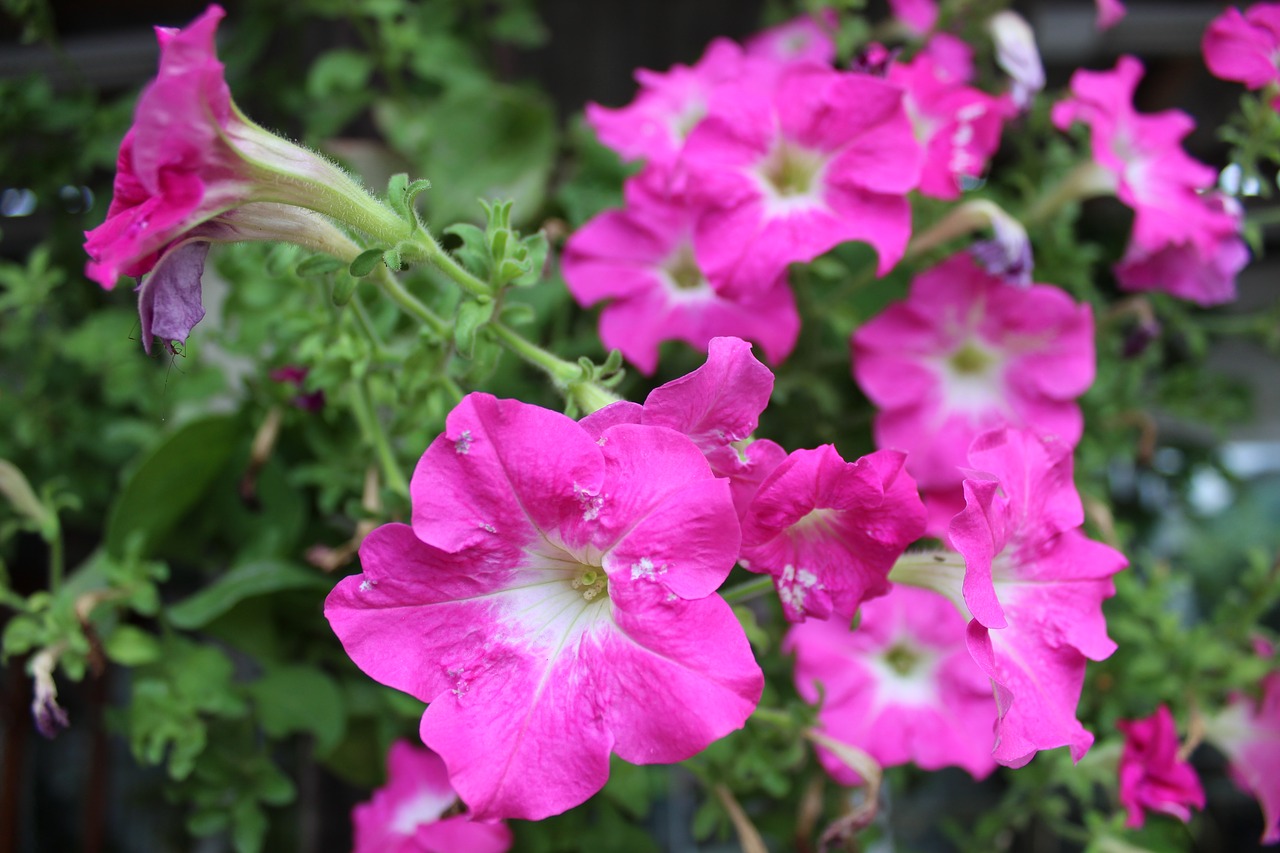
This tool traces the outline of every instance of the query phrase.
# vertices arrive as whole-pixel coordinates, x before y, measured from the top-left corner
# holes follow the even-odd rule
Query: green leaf
[[[527,256],[524,262],[526,272],[512,279],[512,283],[521,286],[525,286],[535,284],[541,280],[545,268],[549,245],[546,235],[540,231],[523,239],[523,245],[527,251]]]
[[[235,416],[218,415],[191,422],[171,434],[145,458],[128,479],[109,513],[106,531],[107,553],[118,559],[125,557],[127,541],[134,536],[141,537],[139,557],[144,555],[203,498],[207,489],[225,469],[241,434],[241,423]]]
[[[127,666],[138,666],[156,661],[160,657],[161,647],[159,640],[151,633],[131,625],[119,625],[104,641],[104,650],[108,658],[117,663]]]
[[[404,173],[396,173],[388,181],[387,200],[390,206],[402,217],[407,217],[406,191],[408,184],[408,175]]]
[[[281,737],[297,732],[310,732],[315,736],[318,750],[324,753],[336,746],[342,738],[345,728],[346,716],[341,693],[333,679],[313,667],[303,666],[293,666],[274,669],[247,687],[256,704],[261,723],[268,736]]]
[[[251,799],[242,799],[236,805],[233,811],[234,823],[232,833],[233,845],[236,853],[258,853],[262,848],[268,824],[266,816],[256,802]]]
[[[316,277],[332,273],[344,268],[348,265],[338,258],[325,254],[316,254],[303,260],[295,269],[295,273],[301,277]]]
[[[190,630],[202,627],[229,610],[242,600],[284,590],[307,589],[328,589],[332,584],[314,570],[280,560],[262,560],[245,564],[232,569],[203,590],[169,607],[167,613],[170,623],[179,628]]]
[[[308,74],[307,91],[310,96],[317,99],[324,99],[335,94],[356,92],[364,88],[373,70],[373,59],[366,54],[347,49],[332,50],[320,56],[312,65]]]
[[[335,281],[333,289],[331,293],[331,299],[334,305],[340,307],[344,306],[349,303],[356,289],[358,283],[357,279],[349,275],[338,276]]]
[[[369,275],[382,260],[385,249],[380,247],[376,247],[364,251],[351,262],[349,269],[351,275],[358,278]]]
[[[491,300],[484,302],[468,300],[459,304],[455,326],[455,345],[459,354],[465,358],[471,358],[474,352],[476,331],[492,318],[496,303]]]
[[[7,460],[0,458],[0,495],[6,498],[18,514],[25,516],[35,523],[45,537],[56,535],[57,524],[56,518],[36,496],[25,476],[17,467]]]

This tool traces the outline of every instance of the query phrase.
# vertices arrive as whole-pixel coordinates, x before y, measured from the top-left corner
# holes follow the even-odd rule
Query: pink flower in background
[[[647,189],[643,175],[626,182],[627,205],[623,210],[606,211],[588,222],[568,240],[562,259],[562,272],[569,290],[583,306],[610,299],[600,316],[600,337],[606,348],[616,348],[647,375],[657,368],[660,342],[677,339],[705,351],[712,337],[731,335],[758,341],[772,363],[780,363],[790,354],[799,332],[800,323],[793,295],[784,275],[779,275],[770,286],[755,295],[729,296],[710,284],[695,259],[691,241],[695,214],[679,195],[665,197]]]
[[[938,3],[933,0],[889,0],[889,6],[892,16],[902,23],[908,31],[917,36],[922,36],[930,32],[936,24],[939,12]]]
[[[1191,818],[1190,806],[1204,809],[1205,795],[1199,777],[1189,763],[1178,757],[1179,743],[1173,716],[1166,705],[1160,705],[1154,714],[1144,719],[1118,722],[1117,727],[1126,737],[1118,768],[1120,801],[1128,811],[1127,826],[1138,829],[1144,825],[1147,810],[1168,814],[1186,822]]]
[[[771,441],[749,439],[769,401],[775,379],[771,371],[751,354],[751,345],[737,338],[721,337],[710,340],[706,364],[651,391],[642,406],[626,401],[614,403],[582,419],[580,426],[597,439],[609,427],[623,422],[670,428],[687,436],[701,449],[716,476],[728,478],[739,516],[743,516],[761,481],[787,456],[785,450]]]
[[[706,115],[714,89],[721,84],[738,78],[745,71],[742,48],[730,39],[719,38],[711,42],[698,62],[693,67],[677,64],[664,73],[640,68],[634,73],[641,90],[631,103],[621,108],[609,108],[593,103],[587,105],[585,112],[587,122],[596,132],[602,144],[614,150],[625,160],[641,160],[668,170],[674,165],[688,135]]]
[[[742,525],[742,565],[754,572],[772,575],[787,618],[794,622],[838,616],[851,619],[862,601],[885,594],[889,589],[887,574],[906,547],[925,531],[925,513],[912,478],[902,469],[904,455],[894,451],[879,451],[847,464],[831,444],[814,449],[793,451],[764,481],[752,501]]]
[[[834,10],[827,9],[815,16],[804,15],[765,30],[747,40],[745,47],[747,54],[773,60],[780,63],[793,62],[811,62],[830,66],[836,58],[836,45],[831,34],[838,28],[838,19]]]
[[[958,487],[970,444],[981,431],[1006,424],[1032,429],[1074,445],[1082,433],[1082,417],[1075,399],[1091,385],[1094,375],[1093,320],[1088,305],[1077,305],[1065,292],[1045,284],[1016,289],[983,269],[967,254],[958,254],[916,277],[905,302],[893,304],[853,334],[853,374],[862,390],[880,410],[874,423],[877,445],[908,451],[908,469],[924,490],[937,490]]]
[[[620,423],[594,436],[563,415],[520,402],[471,393],[449,415],[446,428],[421,458],[411,483],[413,525],[389,524],[375,530],[360,547],[363,574],[343,579],[326,600],[325,612],[349,655],[372,678],[430,703],[420,724],[423,741],[443,758],[455,789],[477,819],[546,817],[581,803],[605,785],[611,752],[634,764],[683,761],[743,724],[760,697],[764,681],[736,616],[715,592],[734,565],[739,549],[739,528],[727,481],[714,477],[700,449],[688,438],[670,429]]]
[[[504,823],[473,821],[465,814],[443,816],[457,801],[443,761],[431,751],[401,740],[392,745],[387,758],[388,784],[374,792],[372,799],[355,807],[352,814],[354,829],[354,853],[453,853],[466,850],[470,853],[505,853],[513,843],[512,833]]]
[[[795,682],[802,699],[814,703],[823,698],[817,722],[829,736],[868,752],[882,767],[911,763],[928,770],[958,765],[980,780],[997,766],[991,755],[991,730],[998,715],[989,679],[975,664],[965,648],[965,620],[950,601],[933,591],[897,585],[886,596],[863,603],[855,631],[839,620],[811,620],[792,627],[783,646],[796,656]],[[844,762],[818,746],[818,757],[827,771],[842,785],[857,785],[861,780]]]
[[[973,81],[975,74],[973,48],[961,38],[948,33],[934,33],[922,49],[921,54],[930,58],[941,77],[960,83],[967,83]]]
[[[1071,80],[1072,96],[1053,106],[1053,121],[1063,131],[1078,121],[1090,126],[1094,160],[1114,180],[1115,194],[1136,213],[1131,244],[1142,252],[1153,253],[1178,243],[1192,246],[1204,257],[1212,257],[1220,241],[1219,234],[1236,230],[1230,214],[1207,207],[1200,192],[1214,185],[1217,171],[1185,154],[1180,143],[1195,125],[1190,116],[1175,109],[1153,114],[1137,114],[1132,105],[1134,92],[1144,70],[1141,62],[1130,56],[1122,56],[1113,72],[1076,71]]]
[[[1121,289],[1134,292],[1159,291],[1208,307],[1233,301],[1237,297],[1236,282],[1239,273],[1250,261],[1250,253],[1241,234],[1243,211],[1235,199],[1210,191],[1201,197],[1209,213],[1205,225],[1206,232],[1216,236],[1216,243],[1207,256],[1193,243],[1172,243],[1152,251],[1143,249],[1136,242],[1131,243],[1123,259],[1113,269]]]
[[[1202,48],[1207,68],[1218,78],[1242,83],[1252,90],[1280,81],[1280,3],[1264,3],[1253,4],[1243,14],[1237,8],[1229,8],[1210,23],[1203,38]],[[1272,103],[1280,109],[1280,97]]]
[[[1096,0],[1096,29],[1101,30],[1109,29],[1119,22],[1127,13],[1126,6],[1119,0]]]
[[[1108,636],[1101,602],[1115,593],[1111,576],[1128,565],[1124,555],[1085,537],[1080,529],[1084,515],[1072,478],[1071,448],[1061,440],[1041,439],[1025,431],[1002,429],[981,434],[968,452],[971,474],[963,483],[966,508],[952,520],[949,530],[950,543],[964,557],[963,599],[973,618],[968,627],[969,652],[994,683],[999,711],[994,758],[1001,764],[1018,767],[1029,761],[1038,750],[1068,745],[1075,761],[1082,757],[1094,740],[1075,717],[1087,660],[1103,660],[1116,648]]]
[[[890,67],[888,81],[906,91],[905,105],[912,120],[916,138],[925,150],[923,169],[919,185],[922,194],[935,198],[954,199],[960,197],[962,177],[979,177],[999,145],[1004,121],[1014,113],[1014,107],[1008,99],[994,97],[964,84],[942,70],[930,56],[922,54],[910,63],[899,63]]]
[[[745,84],[723,89],[720,104],[689,136],[684,153],[689,188],[701,212],[694,233],[694,249],[700,268],[725,293],[760,293],[769,289],[790,263],[808,261],[846,240],[869,242],[879,255],[879,271],[882,275],[900,259],[910,235],[910,207],[904,195],[918,184],[921,156],[898,87],[868,76],[801,65],[785,69],[773,90]]]
[[[1264,823],[1263,844],[1280,843],[1280,669],[1264,677],[1260,687],[1261,695],[1258,700],[1242,695],[1234,696],[1226,708],[1207,724],[1206,739],[1224,752],[1230,761],[1229,770],[1233,779],[1242,789],[1258,799],[1263,813]]]

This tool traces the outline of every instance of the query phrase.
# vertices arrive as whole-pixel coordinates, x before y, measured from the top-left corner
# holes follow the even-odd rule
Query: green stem
[[[791,714],[783,710],[758,706],[752,713],[751,720],[768,724],[780,728],[794,728],[795,722]]]
[[[491,285],[470,273],[449,254],[430,233],[423,229],[418,233],[415,245],[422,250],[427,258],[467,293],[480,298],[493,298],[493,289]]]
[[[353,382],[354,392],[352,403],[354,412],[368,439],[374,448],[387,483],[396,493],[406,498],[410,497],[408,485],[395,458],[384,430],[376,415],[365,381],[361,379]]]
[[[1249,224],[1260,226],[1264,226],[1280,224],[1280,206],[1275,206],[1253,211],[1246,212],[1246,219]]]
[[[1052,217],[1063,207],[1072,202],[1096,196],[1115,194],[1117,178],[1095,162],[1091,160],[1079,164],[1048,192],[1035,200],[1022,218],[1028,229],[1041,224]]]
[[[64,573],[64,545],[59,523],[55,511],[53,514],[54,522],[52,533],[48,540],[49,552],[49,589],[51,594],[57,594],[62,584]]]
[[[372,348],[375,358],[381,361],[389,360],[391,356],[374,327],[366,309],[358,295],[353,295],[351,302],[356,320],[356,324]]]
[[[727,602],[731,604],[744,602],[755,598],[771,590],[774,586],[772,575],[763,575],[735,586],[722,592],[721,597]]]
[[[562,390],[581,376],[582,370],[578,364],[566,361],[527,340],[516,332],[503,324],[495,321],[488,324],[488,327],[503,344],[511,351],[527,362],[541,369],[549,375],[556,384]]]
[[[375,266],[374,274],[378,276],[378,282],[392,300],[411,316],[418,320],[441,339],[448,339],[452,333],[452,325],[437,315],[410,293],[390,270],[384,264],[380,263]]]

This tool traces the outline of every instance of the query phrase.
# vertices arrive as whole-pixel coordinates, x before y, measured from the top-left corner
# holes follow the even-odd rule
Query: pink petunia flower
[[[938,3],[934,0],[889,0],[889,6],[892,16],[902,23],[909,32],[917,36],[922,36],[931,32],[936,24],[939,13]]]
[[[470,853],[505,853],[513,843],[512,832],[501,822],[473,821],[467,814],[444,815],[457,801],[443,761],[430,751],[402,739],[392,745],[387,758],[388,784],[374,792],[372,799],[356,806],[352,813],[354,832],[354,853],[453,853],[464,850]]]
[[[1250,253],[1241,233],[1243,211],[1236,200],[1215,192],[1209,192],[1200,197],[1209,211],[1205,225],[1206,233],[1216,236],[1217,242],[1207,256],[1195,245],[1190,243],[1171,243],[1153,251],[1144,249],[1135,242],[1131,243],[1123,259],[1113,268],[1117,281],[1122,289],[1135,292],[1160,291],[1207,307],[1234,301],[1237,295],[1236,282],[1239,273],[1250,261]]]
[[[1241,788],[1258,799],[1262,809],[1264,820],[1263,844],[1280,843],[1280,669],[1265,676],[1261,684],[1261,697],[1256,701],[1245,695],[1235,695],[1226,708],[1207,724],[1206,739],[1224,752],[1230,761],[1230,775]]]
[[[1128,565],[1124,555],[1082,535],[1083,509],[1073,483],[1070,447],[1060,440],[1041,439],[1025,431],[1002,429],[980,434],[968,452],[972,475],[963,482],[966,508],[952,520],[948,539],[964,559],[963,600],[973,618],[968,627],[968,646],[976,662],[993,680],[999,712],[994,757],[999,763],[1018,768],[1041,750],[1067,745],[1076,761],[1086,752],[1094,739],[1075,718],[1087,660],[1103,660],[1116,649],[1106,632],[1101,602],[1115,593],[1111,576]]]
[[[921,54],[930,57],[940,76],[958,83],[969,83],[975,78],[974,55],[974,48],[959,37],[943,31],[932,35],[922,49]]]
[[[1191,764],[1178,757],[1179,743],[1173,717],[1167,706],[1161,704],[1153,715],[1143,719],[1117,722],[1117,727],[1125,736],[1124,748],[1118,765],[1120,802],[1128,811],[1127,826],[1138,829],[1144,825],[1147,810],[1168,814],[1186,822],[1191,818],[1190,806],[1204,809],[1205,795],[1199,778]]]
[[[162,54],[158,74],[139,97],[133,124],[121,143],[112,200],[104,223],[86,234],[87,276],[112,289],[120,275],[150,276],[140,297],[144,346],[150,347],[152,333],[167,340],[182,339],[201,317],[199,279],[209,242],[255,239],[285,240],[345,257],[355,245],[327,222],[301,211],[289,215],[281,205],[291,205],[357,219],[352,224],[366,226],[379,207],[355,182],[333,164],[256,126],[242,115],[232,101],[214,47],[215,31],[224,11],[215,4],[184,30],[156,28]]]
[[[645,175],[630,179],[625,186],[627,205],[624,209],[604,212],[585,224],[567,242],[562,259],[562,274],[571,293],[584,306],[611,299],[600,315],[600,337],[606,348],[616,348],[643,372],[651,375],[657,366],[660,342],[677,339],[705,351],[712,337],[731,335],[758,341],[772,363],[780,363],[792,352],[801,325],[792,292],[784,274],[757,295],[726,295],[707,281],[694,256],[692,240],[695,213],[679,195],[664,196],[649,189]]]
[[[980,780],[996,767],[990,748],[990,735],[997,713],[989,679],[972,661],[965,645],[965,620],[946,598],[932,591],[896,585],[887,596],[863,603],[856,631],[837,620],[813,620],[791,627],[783,647],[796,655],[795,683],[801,696],[809,702],[823,701],[817,719],[822,730],[834,738],[864,750],[884,767],[911,763],[928,770],[958,765]],[[840,784],[855,785],[861,781],[847,765],[820,746],[817,754],[824,767]]]
[[[825,445],[813,450],[798,450],[790,454],[761,484],[742,523],[742,565],[754,572],[772,575],[787,618],[795,623],[808,618],[852,617],[863,601],[889,592],[888,573],[904,549],[924,532],[926,517],[914,481],[903,469],[904,453],[880,450],[847,464],[832,445]]]
[[[1261,2],[1251,6],[1242,13],[1237,8],[1229,8],[1210,23],[1203,38],[1202,47],[1205,61],[1210,72],[1221,79],[1240,82],[1252,90],[1280,82],[1280,3]],[[1280,97],[1272,104],[1280,110]]]
[[[751,440],[760,415],[767,407],[774,383],[773,373],[751,354],[751,345],[735,337],[721,337],[710,340],[705,365],[650,392],[643,405],[621,400],[582,419],[580,425],[597,439],[608,427],[623,423],[665,427],[688,436],[703,452],[715,476],[729,479],[734,503],[741,518],[762,481],[788,455],[782,447],[766,439]]]
[[[908,469],[924,489],[932,491],[958,487],[970,444],[981,431],[1007,424],[1054,435],[1073,446],[1082,434],[1082,417],[1075,399],[1091,385],[1094,375],[1093,321],[1089,306],[1076,304],[1065,292],[1045,284],[1016,289],[982,268],[967,254],[958,254],[916,277],[905,302],[893,304],[853,334],[853,375],[863,391],[879,409],[874,426],[877,445],[908,451]]]
[[[1120,0],[1096,0],[1096,16],[1095,27],[1099,30],[1109,29],[1117,24],[1127,13],[1127,9]]]
[[[1190,116],[1176,109],[1153,114],[1138,114],[1132,106],[1134,92],[1143,72],[1143,65],[1134,57],[1122,56],[1113,72],[1076,71],[1071,80],[1072,96],[1056,104],[1051,112],[1054,123],[1063,131],[1078,121],[1090,127],[1094,160],[1112,182],[1117,197],[1135,211],[1132,245],[1147,254],[1157,252],[1171,245],[1188,244],[1205,257],[1213,257],[1222,233],[1235,230],[1230,214],[1216,211],[1206,204],[1199,192],[1214,185],[1217,171],[1185,154],[1180,143],[1195,125]]]
[[[611,752],[634,764],[681,762],[745,723],[759,699],[764,681],[736,616],[715,592],[735,563],[739,547],[738,521],[726,481],[714,477],[702,453],[688,437],[666,428],[621,423],[593,436],[564,415],[515,401],[472,393],[449,414],[446,431],[427,448],[414,473],[412,526],[391,523],[375,530],[359,549],[364,574],[343,579],[326,600],[325,613],[351,658],[371,677],[429,703],[419,728],[424,742],[444,759],[453,785],[476,819],[547,817],[582,802],[605,785]]]
[[[768,290],[791,262],[806,262],[846,240],[869,242],[879,255],[879,273],[885,273],[901,258],[910,234],[910,206],[904,195],[919,183],[921,156],[899,89],[883,80],[801,64],[785,69],[773,88],[746,83],[722,89],[717,108],[689,135],[683,154],[694,205],[702,209],[694,231],[694,251],[700,267],[724,293],[760,293]]]
[[[1005,98],[994,97],[954,79],[940,68],[930,56],[922,54],[911,62],[890,66],[888,81],[906,91],[905,104],[919,142],[926,152],[919,187],[921,194],[934,198],[955,199],[961,195],[961,178],[980,176],[999,145],[1004,121],[1014,113],[1013,103]]]
[[[744,46],[747,54],[773,60],[780,63],[797,62],[810,62],[830,66],[836,59],[836,44],[831,34],[838,28],[838,19],[835,10],[827,9],[816,15],[804,15],[765,30],[747,40]]]
[[[634,74],[641,89],[632,102],[622,108],[611,108],[591,103],[585,109],[586,121],[595,131],[601,143],[617,152],[625,160],[641,160],[666,170],[673,167],[688,135],[706,116],[713,92],[723,83],[734,80],[747,70],[742,47],[729,39],[719,38],[712,41],[694,66],[676,64],[664,73],[639,68]]]

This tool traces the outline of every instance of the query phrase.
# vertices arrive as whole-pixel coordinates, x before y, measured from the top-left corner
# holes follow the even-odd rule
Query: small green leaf
[[[264,731],[270,736],[281,737],[297,732],[310,732],[315,736],[317,748],[324,753],[336,746],[342,738],[345,729],[346,715],[341,693],[332,678],[310,666],[291,666],[274,669],[248,686],[248,691],[255,701]]]
[[[6,498],[18,514],[25,516],[35,523],[43,534],[56,535],[57,520],[36,496],[21,470],[7,460],[0,458],[0,495]]]
[[[236,853],[260,853],[268,826],[266,816],[256,802],[250,798],[239,800],[233,811],[233,820],[232,841]]]
[[[349,271],[352,276],[359,278],[370,274],[383,259],[385,248],[375,247],[364,251],[351,262]]]
[[[126,666],[138,666],[155,661],[160,657],[161,647],[157,638],[150,633],[132,625],[119,625],[104,641],[104,651],[110,660]]]
[[[329,274],[342,269],[347,266],[345,262],[333,256],[324,254],[316,254],[302,261],[295,269],[295,273],[301,277],[316,277]]]
[[[331,300],[335,306],[342,307],[348,304],[355,292],[358,283],[357,279],[349,275],[341,275],[335,280],[333,289],[331,293]]]
[[[325,589],[332,585],[314,570],[280,560],[262,560],[238,566],[201,591],[169,607],[167,613],[170,623],[179,628],[190,630],[202,627],[229,610],[243,599],[285,590],[302,589]]]
[[[501,319],[504,324],[517,326],[527,324],[535,320],[537,315],[535,309],[529,304],[512,302],[503,305],[501,312]]]
[[[522,261],[525,265],[525,272],[511,281],[518,286],[525,286],[535,284],[541,280],[546,263],[549,246],[546,236],[542,231],[524,238],[521,245],[527,250],[527,257]]]
[[[407,217],[408,207],[406,201],[406,192],[408,185],[408,175],[404,173],[396,173],[389,179],[387,193],[387,200],[391,207],[402,217]]]
[[[459,354],[465,358],[471,358],[474,352],[476,331],[492,318],[496,303],[491,300],[483,302],[468,300],[459,304],[455,325],[455,346]]]

